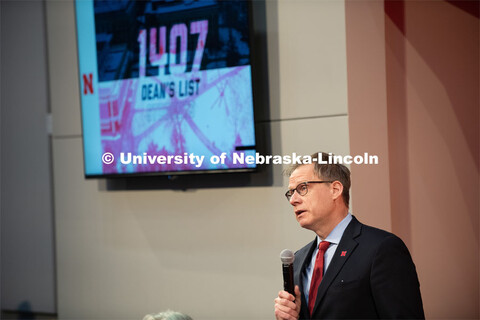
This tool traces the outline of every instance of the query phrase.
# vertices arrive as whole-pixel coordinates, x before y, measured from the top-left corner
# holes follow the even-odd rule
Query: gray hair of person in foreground
[[[190,316],[183,314],[182,313],[169,310],[155,314],[148,314],[142,319],[145,320],[193,320]]]

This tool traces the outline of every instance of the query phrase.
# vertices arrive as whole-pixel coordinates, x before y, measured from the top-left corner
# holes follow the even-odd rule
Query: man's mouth
[[[295,213],[297,217],[301,215],[302,213],[306,211],[307,210],[295,210]]]

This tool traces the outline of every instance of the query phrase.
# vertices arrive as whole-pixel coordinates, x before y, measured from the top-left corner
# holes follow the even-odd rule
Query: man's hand
[[[275,315],[277,320],[298,320],[299,316],[301,304],[301,294],[298,286],[295,286],[295,297],[291,294],[285,291],[280,291],[277,298],[275,300]]]

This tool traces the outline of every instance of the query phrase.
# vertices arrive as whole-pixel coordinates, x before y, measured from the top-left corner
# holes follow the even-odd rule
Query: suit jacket
[[[417,273],[409,252],[402,240],[389,232],[361,224],[354,216],[346,229],[320,284],[312,316],[310,317],[305,297],[302,278],[305,274],[305,269],[310,261],[316,245],[316,239],[295,253],[294,270],[294,283],[300,287],[302,297],[300,319],[390,319],[394,318],[413,319],[424,319],[424,314]]]

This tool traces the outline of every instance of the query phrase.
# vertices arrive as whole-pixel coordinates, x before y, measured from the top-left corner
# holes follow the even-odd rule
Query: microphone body
[[[282,266],[284,285],[284,290],[295,296],[294,285],[293,269],[294,255],[292,251],[287,249],[286,249],[281,252],[280,257],[282,262]]]
[[[293,264],[282,264],[283,273],[284,285],[284,290],[290,293],[295,296],[294,288],[293,269]]]

